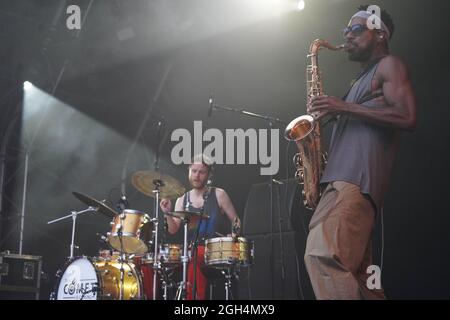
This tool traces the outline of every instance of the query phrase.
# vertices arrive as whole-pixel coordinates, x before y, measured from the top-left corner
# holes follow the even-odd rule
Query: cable
[[[248,298],[250,300],[252,300],[251,283],[250,279],[251,275],[251,271],[250,269],[252,268],[248,267],[247,272],[247,282]]]
[[[384,255],[384,226],[383,211],[383,207],[381,207],[381,242],[381,252],[380,267],[381,273],[383,269]]]
[[[297,278],[298,284],[300,295],[302,300],[306,300],[305,299],[301,282],[301,278],[300,273],[298,254],[296,252],[296,260]]]
[[[292,141],[290,139],[289,141],[286,148],[286,154],[285,158],[286,164],[286,176],[285,197],[285,206],[287,210],[289,208],[288,187],[288,183],[290,175],[289,174],[289,163],[288,159],[289,155],[289,149]],[[296,248],[295,251],[296,262],[297,276],[297,284],[300,295],[303,301],[305,299],[304,296],[301,280],[300,271],[300,267],[298,254],[298,250]],[[305,237],[305,242],[307,233],[303,218],[304,217],[300,217],[301,222]],[[295,184],[294,187],[295,189]]]

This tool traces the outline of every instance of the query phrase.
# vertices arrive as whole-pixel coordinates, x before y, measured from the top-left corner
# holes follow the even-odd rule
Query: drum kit
[[[132,185],[143,194],[155,198],[155,217],[151,218],[146,212],[124,208],[116,211],[104,202],[81,193],[73,192],[75,197],[88,206],[88,208],[48,222],[49,224],[72,217],[72,234],[69,257],[63,268],[57,271],[57,282],[50,298],[56,300],[129,300],[183,299],[186,297],[187,283],[187,267],[192,258],[187,240],[188,224],[197,223],[202,219],[207,219],[208,215],[195,212],[183,211],[168,212],[164,214],[181,219],[184,226],[184,244],[163,243],[158,235],[159,209],[159,197],[174,199],[184,194],[185,189],[176,179],[155,171],[138,171],[132,177]],[[241,267],[250,267],[253,263],[253,242],[241,237],[219,237],[205,240],[205,267],[220,271],[225,278],[225,287],[226,299],[229,299],[232,280],[238,273]],[[111,231],[101,238],[108,246],[110,250],[101,250],[97,257],[74,256],[76,221],[77,216],[88,212],[96,212],[111,220]],[[174,275],[182,269],[182,280],[177,284]]]

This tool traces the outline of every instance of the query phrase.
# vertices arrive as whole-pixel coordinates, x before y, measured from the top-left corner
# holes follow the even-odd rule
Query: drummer
[[[237,237],[241,228],[241,222],[238,216],[230,198],[224,189],[209,186],[213,168],[213,163],[207,156],[200,154],[193,158],[189,167],[189,181],[192,189],[176,200],[175,207],[175,211],[181,211],[202,212],[210,218],[200,220],[194,218],[189,225],[188,236],[188,242],[192,245],[198,233],[197,265],[196,270],[196,300],[205,300],[208,282],[206,277],[202,271],[204,264],[204,240],[211,238],[215,238],[222,235]],[[188,268],[188,277],[187,300],[193,300],[193,294],[194,264],[191,259]],[[168,230],[171,234],[177,233],[181,225],[181,220],[175,217],[166,215]],[[160,203],[162,211],[166,213],[172,211],[172,202],[168,199],[162,199]]]

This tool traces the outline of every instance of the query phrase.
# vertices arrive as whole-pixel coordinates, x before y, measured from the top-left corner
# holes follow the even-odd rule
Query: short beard
[[[207,182],[205,182],[201,183],[200,187],[195,187],[193,182],[190,182],[191,187],[195,189],[202,189],[206,186]]]
[[[375,47],[376,46],[372,45],[368,47],[368,48],[360,50],[357,50],[353,52],[349,52],[348,54],[348,57],[350,61],[361,62],[365,62],[369,60]]]

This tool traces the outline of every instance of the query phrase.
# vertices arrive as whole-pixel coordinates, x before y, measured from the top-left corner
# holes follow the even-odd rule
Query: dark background
[[[341,0],[327,1],[307,1],[304,11],[285,10],[276,15],[276,6],[296,1],[235,1],[215,0],[167,1],[105,1],[5,0],[0,3],[0,90],[1,184],[0,249],[18,253],[20,218],[22,208],[25,156],[29,158],[25,207],[24,253],[43,256],[44,270],[50,278],[43,283],[42,298],[46,298],[54,284],[56,270],[62,267],[69,253],[71,221],[67,220],[47,226],[48,221],[86,207],[72,195],[72,191],[82,192],[100,200],[108,199],[113,207],[120,196],[121,176],[126,162],[126,191],[132,208],[154,214],[153,200],[131,187],[130,179],[135,170],[153,170],[155,157],[157,121],[164,116],[165,122],[159,170],[173,176],[187,186],[187,167],[172,165],[169,155],[175,143],[170,141],[170,133],[177,128],[193,129],[193,120],[203,120],[203,129],[268,128],[268,122],[234,113],[213,112],[212,117],[207,116],[209,95],[214,94],[217,104],[269,115],[288,121],[305,112],[305,83],[306,55],[310,42],[316,38],[324,38],[335,44],[342,43],[341,30],[362,2]],[[391,52],[401,57],[409,67],[418,102],[418,127],[413,133],[404,133],[384,208],[383,221],[384,242],[380,218],[374,233],[375,262],[380,264],[383,246],[383,284],[388,297],[395,299],[448,299],[450,295],[450,258],[448,181],[449,101],[449,22],[446,1],[371,1],[392,14],[396,30],[390,45]],[[262,277],[268,274],[274,279],[278,278],[280,245],[275,239],[273,252],[267,249],[271,229],[269,224],[258,231],[254,224],[271,218],[266,204],[258,212],[258,200],[267,201],[267,191],[261,191],[269,177],[259,175],[259,165],[217,165],[214,184],[227,190],[241,218],[250,225],[243,225],[255,241],[257,256],[251,283],[271,282]],[[287,293],[272,286],[243,293],[242,298],[270,298],[313,298],[303,266],[302,252],[310,213],[297,206],[298,196],[282,211],[283,219],[294,222],[282,232],[289,285],[298,285]],[[348,62],[345,55],[323,50],[320,60],[326,92],[332,95],[343,95],[359,68],[358,64]],[[101,246],[96,234],[109,232],[109,220],[98,214],[86,214],[77,218],[77,255],[95,256]],[[282,125],[276,125],[280,130],[280,169],[276,179],[284,179],[293,175],[291,159],[296,147],[291,146],[287,157]],[[66,29],[66,9],[69,4],[81,6],[82,31]],[[263,249],[274,256],[274,270],[261,270],[267,260],[259,260]],[[24,92],[21,86],[26,80],[35,86]],[[132,149],[141,125],[143,130]],[[287,193],[296,191],[291,183]],[[296,257],[295,269],[289,269]],[[284,198],[286,189],[280,188]]]

